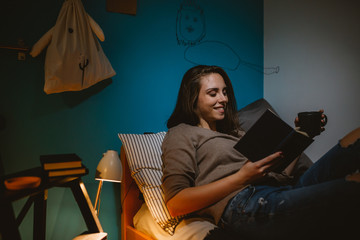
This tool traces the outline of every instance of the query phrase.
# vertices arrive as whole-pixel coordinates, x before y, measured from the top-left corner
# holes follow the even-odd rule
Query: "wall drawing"
[[[237,70],[240,65],[242,65],[267,75],[268,74],[279,73],[279,67],[271,67],[265,68],[259,65],[242,60],[237,52],[228,44],[221,41],[213,40],[204,40],[206,33],[206,24],[204,11],[199,5],[195,3],[195,0],[183,0],[178,11],[176,21],[176,36],[178,45],[186,47],[184,51],[184,59],[189,62],[196,65],[201,64],[206,64],[216,62],[217,65],[229,70]],[[204,55],[208,55],[206,57],[208,61],[204,60]]]

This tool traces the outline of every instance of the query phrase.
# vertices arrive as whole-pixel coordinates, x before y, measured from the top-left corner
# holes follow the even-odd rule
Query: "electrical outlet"
[[[21,61],[25,60],[26,56],[25,58],[25,53],[23,52],[18,52],[18,60],[23,60]]]

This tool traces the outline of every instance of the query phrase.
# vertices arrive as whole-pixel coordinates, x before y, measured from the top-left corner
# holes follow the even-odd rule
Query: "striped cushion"
[[[161,150],[161,145],[166,132],[158,132],[160,133],[148,134],[118,134],[119,137],[124,147],[132,177],[134,178],[140,190],[143,194],[145,201],[154,219],[165,231],[171,235],[173,235],[177,224],[179,223],[179,219],[171,217],[165,204],[163,192],[161,186],[162,169]]]

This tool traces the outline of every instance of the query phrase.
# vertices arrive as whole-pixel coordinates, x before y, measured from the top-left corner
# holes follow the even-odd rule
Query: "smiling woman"
[[[216,123],[215,130],[232,135],[237,135],[237,132],[241,129],[236,115],[237,107],[233,87],[231,82],[227,74],[222,68],[215,66],[211,66],[199,65],[188,70],[183,77],[179,91],[176,105],[174,110],[167,123],[167,127],[170,128],[175,126],[181,123],[185,123],[191,125],[200,125],[204,127],[211,122]]]
[[[168,130],[162,144],[162,184],[166,205],[172,217],[186,217],[195,214],[202,216],[211,216],[213,221],[220,227],[236,235],[237,239],[243,237],[247,239],[280,239],[284,236],[296,233],[296,239],[304,239],[309,232],[317,236],[331,236],[335,234],[353,233],[357,228],[352,221],[343,219],[352,219],[360,214],[360,210],[357,206],[360,199],[359,173],[351,174],[358,171],[360,167],[360,131],[358,130],[348,135],[294,181],[296,175],[293,166],[297,164],[300,156],[295,156],[290,165],[281,173],[271,171],[271,167],[283,159],[281,149],[255,162],[249,160],[233,147],[245,134],[239,126],[239,122],[232,117],[236,115],[236,107],[233,89],[226,73],[220,67],[199,65],[192,68],[184,74],[175,109],[168,122]],[[328,217],[331,212],[332,219]]]
[[[198,126],[216,131],[216,121],[224,119],[225,115],[225,110],[228,99],[226,89],[226,85],[221,75],[217,73],[214,73],[201,77],[200,84],[201,85],[199,93],[196,107],[195,111],[199,118],[199,122]]]

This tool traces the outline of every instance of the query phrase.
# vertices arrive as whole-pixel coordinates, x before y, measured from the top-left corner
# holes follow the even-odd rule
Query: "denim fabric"
[[[345,180],[345,176],[360,170],[360,139],[347,148],[336,145],[303,174],[297,183],[293,186],[283,186],[279,187],[260,185],[253,185],[246,188],[229,201],[220,221],[220,225],[230,228],[248,239],[276,239],[289,238],[289,233],[295,239],[310,239],[315,238],[315,233],[322,237],[333,237],[336,233],[339,237],[350,236],[360,227],[360,183]]]

